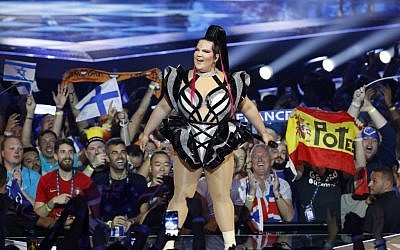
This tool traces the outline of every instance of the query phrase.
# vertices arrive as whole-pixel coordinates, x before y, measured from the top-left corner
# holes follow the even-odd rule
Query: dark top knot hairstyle
[[[225,31],[221,26],[215,25],[210,25],[205,34],[204,39],[210,41],[214,43],[214,53],[216,54],[220,54],[221,61],[218,61],[216,65],[219,69],[228,73],[229,73],[229,62],[227,46],[227,36]]]

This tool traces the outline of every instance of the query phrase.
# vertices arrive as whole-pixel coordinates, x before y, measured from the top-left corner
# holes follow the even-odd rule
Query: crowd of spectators
[[[7,122],[1,136],[0,197],[0,236],[45,237],[43,244],[57,244],[60,248],[71,249],[84,244],[100,247],[105,246],[116,229],[123,228],[123,234],[135,239],[117,243],[127,248],[140,249],[146,244],[148,235],[157,233],[163,226],[163,216],[173,193],[173,149],[157,132],[150,138],[151,142],[143,152],[137,144],[145,115],[149,108],[157,84],[152,82],[138,109],[118,111],[111,107],[107,115],[92,120],[75,123],[74,119],[79,111],[73,108],[78,101],[73,84],[59,87],[53,97],[56,113],[38,118],[34,112],[36,104],[34,96],[30,94],[25,98],[25,111],[4,117]],[[286,222],[295,223],[322,223],[334,218],[342,231],[352,235],[354,241],[360,240],[363,233],[370,233],[380,239],[382,233],[400,233],[400,217],[395,211],[400,203],[399,192],[400,180],[398,158],[398,147],[400,116],[397,105],[400,99],[398,81],[389,80],[365,87],[370,82],[381,77],[398,74],[400,60],[394,57],[383,73],[378,72],[375,61],[368,59],[363,67],[356,70],[354,64],[350,64],[343,77],[343,85],[337,89],[326,71],[318,69],[307,72],[299,85],[302,92],[295,86],[278,86],[278,95],[258,100],[260,110],[271,109],[292,109],[299,105],[333,111],[346,110],[363,128],[354,141],[354,151],[357,174],[352,176],[337,170],[308,165],[296,166],[297,174],[290,171],[290,164],[285,138],[285,126],[274,132],[277,147],[271,147],[253,139],[244,144],[234,152],[235,168],[231,190],[231,197],[235,207],[235,223],[238,234],[263,234],[265,224]],[[189,215],[180,234],[195,234],[194,248],[204,249],[204,234],[220,234],[215,218],[212,203],[205,178],[201,178],[194,199],[188,199]],[[161,247],[163,235],[159,240],[151,243],[153,247]],[[94,242],[84,241],[88,235],[96,235]],[[278,238],[270,238],[266,246],[279,242]],[[255,243],[250,240],[241,243],[252,248]],[[64,235],[64,239],[57,242],[57,235]],[[287,87],[292,91],[283,91]],[[0,244],[5,244],[1,237]]]

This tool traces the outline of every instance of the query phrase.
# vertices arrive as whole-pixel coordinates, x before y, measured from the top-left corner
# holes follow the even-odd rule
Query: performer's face
[[[199,40],[199,41],[195,49],[194,56],[194,64],[196,68],[199,72],[209,72],[215,69],[215,63],[218,58],[218,55],[214,54],[213,49],[213,42],[212,42],[205,40]]]

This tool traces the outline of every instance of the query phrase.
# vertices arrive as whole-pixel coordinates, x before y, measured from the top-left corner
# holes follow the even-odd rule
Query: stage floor
[[[305,234],[299,233],[293,234],[271,233],[267,233],[262,235],[236,235],[237,250],[254,249],[320,249],[324,242],[327,238],[327,234]],[[216,235],[206,235],[206,250],[216,250],[223,249],[223,241],[222,236]],[[336,240],[334,249],[347,250],[352,250],[351,237],[350,235],[338,234]],[[181,250],[188,249],[192,249],[193,241],[193,235],[182,235],[176,242],[175,247]],[[387,249],[400,249],[400,234],[396,234],[394,235],[389,235],[384,237],[387,242]],[[21,249],[25,249],[27,239],[15,238],[13,239],[9,238],[6,240],[6,244],[12,244],[16,245]],[[364,241],[365,249],[374,249],[373,239]],[[156,236],[153,235],[148,238],[146,249],[156,241]],[[111,239],[110,243],[123,242],[125,238]]]
[[[337,23],[376,18],[377,22],[362,22],[352,28],[363,29],[375,26],[383,21],[399,17],[400,5],[397,0],[355,1],[327,0],[323,1],[305,0],[287,0],[273,1],[257,0],[147,1],[99,1],[0,1],[0,54],[7,55],[26,56],[89,62],[98,62],[193,50],[193,40],[199,38],[210,24],[218,24],[226,28],[230,36],[238,38],[229,45],[234,46],[258,40],[291,39],[295,36],[313,35],[327,26]],[[338,30],[346,28],[342,25]]]

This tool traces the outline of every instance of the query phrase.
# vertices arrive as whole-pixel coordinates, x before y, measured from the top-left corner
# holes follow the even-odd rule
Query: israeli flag
[[[82,99],[75,107],[75,108],[80,110],[80,112],[76,119],[77,122],[90,119],[96,117],[107,114],[111,103],[113,108],[114,106],[118,111],[122,111],[122,104],[121,97],[119,89],[118,84],[115,78],[113,78],[98,86]]]
[[[27,95],[31,93],[32,92],[36,92],[40,91],[37,86],[37,85],[36,81],[34,81],[30,83],[28,82],[13,82],[17,90],[20,95]]]
[[[34,63],[19,61],[5,59],[4,65],[3,80],[6,81],[10,81],[25,82],[30,83],[34,82],[35,78],[35,75],[36,63]]]

